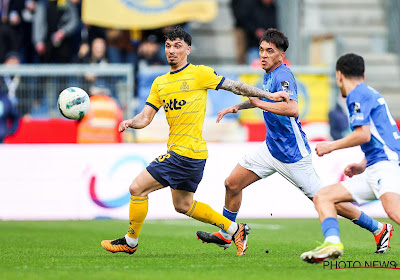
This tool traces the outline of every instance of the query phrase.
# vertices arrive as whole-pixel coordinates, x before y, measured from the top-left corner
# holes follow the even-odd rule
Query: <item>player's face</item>
[[[259,47],[259,54],[262,68],[268,73],[272,71],[282,64],[285,53],[277,48],[275,44],[264,41],[262,41]]]
[[[182,67],[187,64],[187,57],[190,53],[191,47],[187,45],[187,43],[182,39],[178,38],[173,41],[167,39],[165,43],[165,52],[168,62],[173,69]]]
[[[340,92],[342,96],[342,97],[346,98],[347,94],[345,91],[345,89],[343,83],[343,75],[340,71],[336,71],[336,82],[339,88]]]

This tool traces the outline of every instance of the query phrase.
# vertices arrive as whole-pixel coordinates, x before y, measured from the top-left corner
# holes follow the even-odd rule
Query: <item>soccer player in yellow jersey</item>
[[[138,249],[138,238],[148,210],[148,193],[170,186],[174,205],[177,212],[182,213],[197,220],[214,225],[226,231],[232,236],[237,249],[237,255],[244,255],[247,248],[247,238],[250,228],[245,224],[233,222],[215,211],[209,205],[193,200],[194,194],[202,178],[204,168],[208,155],[206,143],[202,137],[202,130],[206,107],[207,89],[224,89],[241,95],[267,98],[271,100],[287,102],[289,98],[288,94],[282,91],[273,94],[240,82],[230,80],[217,74],[212,68],[201,65],[196,66],[188,63],[187,58],[191,50],[191,37],[183,28],[178,27],[165,36],[165,53],[170,65],[170,72],[155,79],[152,85],[150,94],[142,111],[131,119],[122,121],[119,126],[119,131],[122,132],[128,128],[141,129],[150,124],[158,110],[163,106],[170,129],[167,153],[157,158],[135,178],[130,187],[131,198],[129,215],[130,223],[128,232],[123,238],[112,240],[102,240],[101,245],[110,252],[123,252],[132,254]]]

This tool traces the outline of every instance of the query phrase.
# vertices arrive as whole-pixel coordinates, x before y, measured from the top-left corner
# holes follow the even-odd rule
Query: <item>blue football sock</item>
[[[330,236],[340,236],[339,231],[339,227],[337,219],[332,217],[328,217],[322,221],[321,226],[322,231],[325,237],[326,238]]]
[[[361,212],[361,216],[357,220],[353,220],[353,222],[361,227],[366,229],[370,231],[371,232],[375,232],[378,228],[378,221],[374,220],[374,219],[367,215],[363,212]]]
[[[223,210],[223,216],[234,222],[236,221],[236,219],[238,212],[232,212],[228,210],[224,207]],[[224,233],[228,233],[226,231],[220,230]]]

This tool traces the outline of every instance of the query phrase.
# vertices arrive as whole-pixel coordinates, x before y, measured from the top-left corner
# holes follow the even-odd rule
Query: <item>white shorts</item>
[[[380,161],[366,168],[364,172],[340,183],[350,192],[350,193],[355,201],[360,205],[380,198],[384,193],[391,192],[400,194],[400,167],[398,162],[392,161]]]
[[[302,191],[307,197],[312,198],[315,194],[322,186],[321,180],[315,171],[312,162],[312,158],[310,154],[299,161],[294,163],[284,163],[272,156],[265,142],[263,142],[256,150],[246,155],[239,163],[244,168],[253,172],[261,178],[265,178],[277,172]]]

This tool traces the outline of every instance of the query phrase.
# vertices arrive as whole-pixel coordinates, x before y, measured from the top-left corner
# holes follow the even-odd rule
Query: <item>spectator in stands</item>
[[[96,65],[101,64],[107,64],[108,62],[106,55],[107,46],[105,39],[101,38],[96,38],[92,41],[91,46],[90,53],[82,57],[77,57],[79,58],[75,61],[79,63],[84,63]],[[97,82],[97,84],[106,84],[105,81],[100,81],[95,74],[91,73],[85,73],[84,80],[82,86],[86,91]]]
[[[6,91],[2,91],[0,87],[0,143],[3,143],[6,136],[14,134],[17,130],[19,123],[19,116]]]
[[[14,31],[11,27],[9,23],[8,14],[9,10],[10,0],[0,0],[0,63],[3,63],[6,55],[8,53],[11,51],[16,51],[17,49],[17,36]]]
[[[107,29],[106,32],[106,38],[108,47],[107,49],[107,53],[110,63],[130,63],[134,65],[137,65],[138,58],[137,53],[137,48],[140,41],[140,31],[136,30],[127,30],[111,29]]]
[[[20,77],[18,76],[14,76],[6,74],[2,78],[0,82],[1,82],[2,90],[7,93],[9,97],[13,104],[16,104],[17,102],[16,92],[19,86],[20,82]],[[10,52],[5,56],[5,60],[3,64],[3,65],[8,66],[16,66],[20,64],[20,58],[18,52],[12,51],[14,52]]]
[[[78,63],[82,63],[101,64],[108,63],[108,60],[106,54],[107,47],[106,42],[103,38],[96,38],[91,42],[91,46],[89,51],[87,52],[82,52],[82,56],[80,56],[78,52],[78,57],[76,58],[76,62]]]
[[[33,15],[35,11],[38,0],[13,0],[10,2],[9,13],[9,22],[11,26],[15,32],[17,41],[17,48],[21,56],[23,63],[34,63],[35,49],[32,40],[32,25]]]
[[[231,0],[231,9],[233,14],[235,31],[234,29],[236,53],[236,64],[246,64],[246,57],[247,41],[245,29],[243,20],[245,20],[247,9],[247,5],[248,1],[244,0]]]
[[[145,64],[149,66],[156,65],[164,65],[166,64],[164,59],[160,56],[160,44],[157,39],[157,36],[154,34],[149,34],[143,41],[140,45],[138,50],[139,58],[140,62],[144,62]]]
[[[275,0],[236,0],[242,3],[236,5],[240,6],[241,11],[235,14],[236,22],[240,25],[242,25],[246,34],[247,42],[247,46],[246,50],[247,54],[247,63],[252,64],[254,60],[259,59],[259,41],[265,31],[269,28],[277,28],[277,13],[275,4]]]
[[[38,81],[35,78],[17,75],[13,75],[5,74],[0,79],[0,90],[7,93],[9,98],[13,104],[16,108],[20,116],[30,115],[33,104],[38,100],[43,98],[42,95],[44,93],[38,93],[33,90]],[[6,56],[3,65],[9,67],[15,67],[21,64],[20,54],[15,51],[13,52],[9,52]]]
[[[85,59],[90,56],[90,50],[92,43],[94,39],[99,38],[105,39],[105,32],[103,28],[95,26],[84,24],[86,25],[82,25],[82,27],[80,31],[80,44],[79,49],[77,53],[77,56],[75,57],[73,62],[77,63],[81,63],[85,62]]]
[[[33,19],[33,41],[41,62],[46,63],[68,63],[71,59],[72,36],[78,27],[79,21],[77,9],[69,0],[39,0],[37,5],[36,12]]]
[[[72,53],[71,60],[75,58],[78,52],[81,45],[81,35],[84,25],[83,21],[82,20],[82,1],[80,0],[69,0],[75,7],[77,11],[79,21],[78,26],[73,34],[71,34],[71,39],[72,43],[71,48],[71,55]],[[88,49],[90,49],[90,45],[89,44]]]
[[[84,55],[89,54],[92,41],[96,38],[101,38],[105,39],[105,32],[104,28],[97,26],[86,24],[82,21],[82,0],[70,0],[76,7],[78,12],[79,20],[79,26],[75,32],[72,36],[73,44],[72,48],[73,60],[75,60],[76,56],[81,57],[86,56]],[[77,61],[72,61],[75,62]]]

